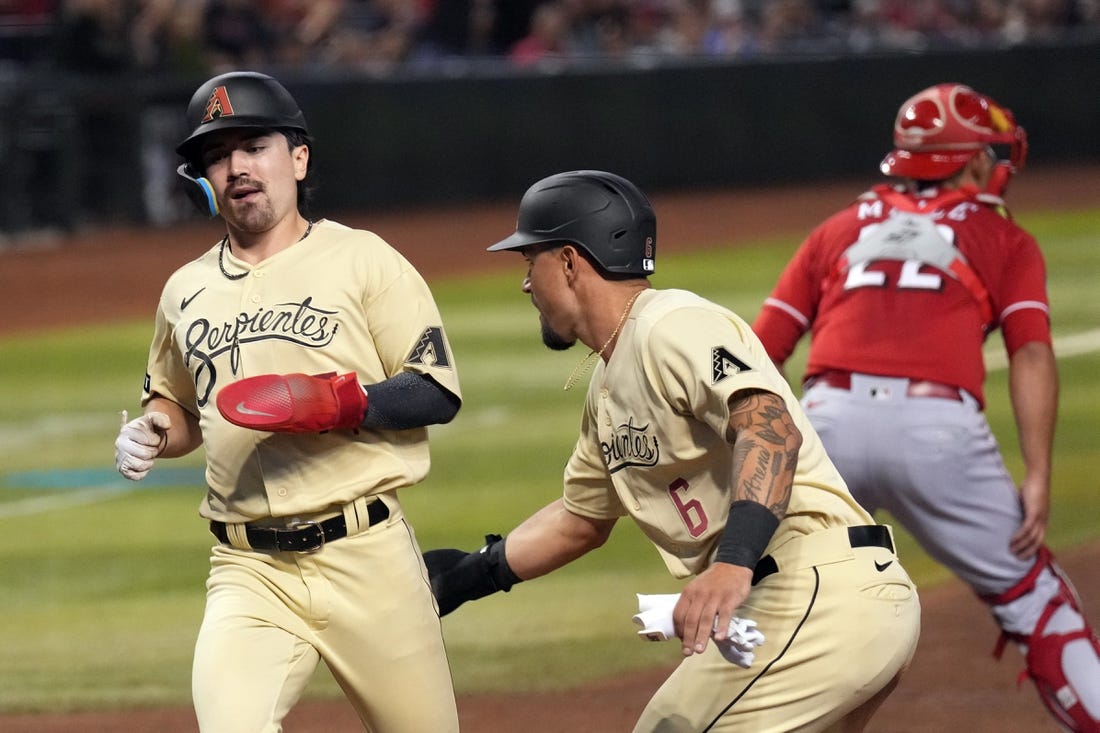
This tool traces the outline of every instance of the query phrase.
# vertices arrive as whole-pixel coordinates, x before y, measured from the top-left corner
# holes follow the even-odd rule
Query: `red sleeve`
[[[763,344],[769,357],[777,364],[783,364],[790,356],[801,337],[805,333],[805,329],[797,320],[778,308],[770,306],[767,302],[753,323],[752,328]]]
[[[1038,342],[1052,345],[1049,316],[1047,311],[1031,308],[1017,311],[1008,316],[1001,327],[1007,353],[1010,357],[1022,346],[1031,342]]]
[[[765,301],[761,310],[752,325],[753,330],[764,345],[769,357],[778,364],[782,364],[790,357],[800,339],[808,330],[815,317],[821,286],[813,271],[811,252],[819,232],[815,231],[802,245],[784,269],[774,289]]]
[[[1031,342],[1051,344],[1049,300],[1046,285],[1046,271],[1045,262],[1038,244],[1032,236],[1014,225],[1008,232],[1009,240],[1000,243],[1001,252],[1006,249],[1011,253],[1007,256],[1001,253],[999,261],[1003,265],[995,270],[992,296],[997,309],[997,316],[1007,352],[1010,356],[1024,344]]]

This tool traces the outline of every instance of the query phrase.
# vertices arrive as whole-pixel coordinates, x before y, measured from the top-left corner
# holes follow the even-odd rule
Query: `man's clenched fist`
[[[154,459],[162,453],[167,443],[167,432],[170,427],[170,420],[167,414],[159,412],[151,412],[126,423],[121,428],[115,443],[116,453],[116,468],[125,478],[135,481],[143,479],[153,467]]]

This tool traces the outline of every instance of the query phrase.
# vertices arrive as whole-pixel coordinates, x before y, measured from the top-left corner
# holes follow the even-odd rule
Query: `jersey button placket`
[[[610,443],[613,438],[613,432],[610,428],[611,424],[611,419],[607,408],[605,392],[601,390],[600,397],[596,406],[597,412],[594,423],[598,437],[601,443],[605,445]],[[605,454],[605,460],[607,459]]]
[[[249,289],[250,294],[247,299],[249,303],[255,306],[263,303],[263,297],[259,291],[258,293],[259,285],[266,276],[266,272],[262,269],[252,269],[250,280],[253,284]]]
[[[282,512],[289,493],[287,487],[267,487],[266,491],[268,496],[268,502],[273,514]]]

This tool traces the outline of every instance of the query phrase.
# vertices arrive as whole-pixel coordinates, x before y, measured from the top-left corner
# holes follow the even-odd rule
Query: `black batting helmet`
[[[210,79],[196,90],[187,108],[187,123],[195,125],[191,134],[176,147],[176,152],[190,161],[194,160],[198,143],[202,137],[217,130],[246,127],[257,128],[286,128],[298,130],[308,135],[305,118],[294,98],[276,79],[262,73],[246,71],[237,71],[223,74]]]
[[[645,276],[653,273],[656,243],[656,218],[650,202],[637,186],[618,175],[596,170],[579,170],[552,175],[539,181],[529,188],[521,200],[515,234],[489,247],[488,251],[513,250],[536,244],[563,242],[576,244],[583,249],[607,272]]]

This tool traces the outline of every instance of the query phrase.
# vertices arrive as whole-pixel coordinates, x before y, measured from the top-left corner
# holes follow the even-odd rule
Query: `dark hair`
[[[297,184],[297,205],[300,213],[309,219],[309,211],[315,189],[314,184],[310,179],[310,175],[313,165],[313,139],[307,132],[292,128],[277,128],[287,140],[289,150],[304,145],[309,148],[310,155],[307,162],[307,170],[305,178]]]

